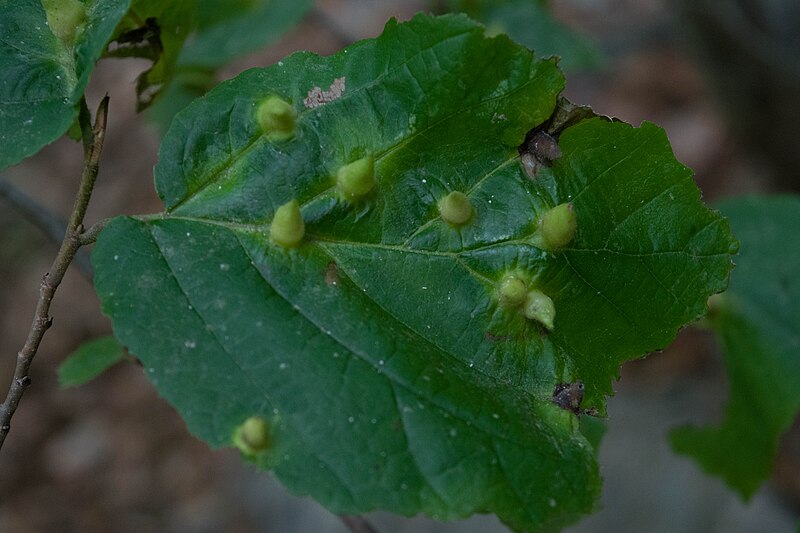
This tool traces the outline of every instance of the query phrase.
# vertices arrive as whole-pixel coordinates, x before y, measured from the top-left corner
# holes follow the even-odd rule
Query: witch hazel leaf
[[[649,123],[637,128],[596,119],[581,121],[557,133],[562,155],[531,180],[524,173],[517,150],[529,131],[552,118],[564,81],[553,60],[542,61],[504,36],[486,38],[482,27],[463,16],[417,16],[405,23],[389,22],[380,37],[359,42],[328,58],[299,52],[266,69],[253,69],[221,85],[180,113],[162,144],[155,185],[167,211],[159,215],[115,218],[102,232],[93,256],[96,289],[118,337],[142,362],[151,381],[182,414],[191,431],[214,447],[242,446],[241,429],[247,420],[263,420],[269,436],[257,453],[242,452],[297,493],[309,494],[336,513],[359,513],[375,509],[453,519],[476,513],[494,513],[518,531],[553,530],[593,509],[600,487],[595,448],[584,438],[576,412],[602,412],[620,363],[667,344],[680,326],[704,312],[707,296],[725,288],[733,242],[724,218],[704,207],[688,170],[675,161],[663,131]],[[561,408],[552,398],[557,384],[584,383],[581,411]],[[556,217],[557,246],[542,248],[540,221],[553,207],[571,204],[569,216]],[[291,137],[264,126],[263,102],[280,97],[280,116],[291,117]],[[336,85],[342,90],[318,105],[305,105],[310,93]]]
[[[752,196],[725,201],[718,206],[730,219],[741,244],[730,286],[726,292],[714,298],[708,321],[715,332],[724,351],[725,364],[730,383],[730,395],[723,422],[705,427],[686,426],[675,429],[670,436],[673,448],[679,453],[691,456],[708,472],[720,476],[745,499],[749,499],[772,473],[781,435],[790,428],[800,409],[800,283],[796,277],[800,267],[800,239],[796,230],[800,222],[800,198],[789,196]]]
[[[117,24],[128,8],[130,0],[45,1],[35,0],[0,0],[0,79],[0,169],[16,164],[62,136],[72,125],[78,114],[78,105],[82,97],[95,63],[100,57]]]

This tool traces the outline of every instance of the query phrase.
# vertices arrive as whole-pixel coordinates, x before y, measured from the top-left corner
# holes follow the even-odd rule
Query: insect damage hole
[[[534,131],[526,140],[520,148],[520,159],[527,176],[532,179],[536,179],[542,168],[552,166],[553,161],[561,157],[562,153],[557,141],[554,137],[543,131]]]

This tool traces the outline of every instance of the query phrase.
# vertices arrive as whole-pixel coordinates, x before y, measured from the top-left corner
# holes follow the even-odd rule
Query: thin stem
[[[61,245],[66,228],[66,222],[38,203],[9,181],[4,179],[0,179],[0,196],[14,207],[32,224],[37,228],[51,241],[57,245]],[[87,250],[79,250],[73,262],[75,266],[84,278],[91,282],[93,275],[93,271]]]
[[[378,533],[376,529],[363,517],[356,515],[339,515],[339,518],[352,533]]]
[[[82,243],[83,221],[99,168],[99,163],[106,127],[108,98],[107,94],[99,104],[95,119],[94,127],[90,127],[90,117],[84,111],[86,101],[82,102],[82,112],[78,115],[84,137],[85,156],[84,167],[78,192],[60,248],[49,271],[42,278],[39,298],[29,332],[24,345],[17,355],[15,372],[6,399],[0,407],[0,449],[10,429],[10,422],[26,389],[32,383],[28,372],[45,333],[52,324],[52,318],[48,314],[54,294]]]

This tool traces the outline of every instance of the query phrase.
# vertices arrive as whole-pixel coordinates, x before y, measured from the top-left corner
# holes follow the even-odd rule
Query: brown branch
[[[52,299],[68,268],[82,244],[83,228],[83,221],[98,172],[106,125],[108,98],[107,94],[99,104],[93,129],[83,100],[79,118],[84,138],[85,160],[79,189],[61,246],[49,271],[43,276],[40,288],[40,293],[33,320],[24,345],[18,354],[15,371],[6,399],[0,407],[0,449],[10,429],[10,422],[25,391],[31,382],[28,372],[44,335],[53,322],[49,312]]]
[[[79,239],[82,246],[93,244],[96,240],[102,230],[103,230],[109,219],[105,219],[96,223],[89,228],[80,235]]]
[[[377,533],[377,531],[367,520],[360,516],[356,515],[339,515],[339,518],[352,533]]]

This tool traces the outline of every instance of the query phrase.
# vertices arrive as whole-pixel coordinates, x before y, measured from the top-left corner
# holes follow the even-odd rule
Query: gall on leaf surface
[[[800,198],[787,196],[738,198],[721,203],[718,208],[729,218],[741,245],[728,291],[715,298],[708,319],[723,349],[726,369],[730,384],[730,394],[723,422],[700,428],[688,426],[675,429],[670,436],[674,450],[697,460],[707,472],[720,476],[745,499],[749,499],[772,473],[781,434],[790,428],[800,408],[800,250]]]
[[[74,13],[80,6],[73,2],[45,2],[51,11],[49,19],[41,0],[0,0],[0,121],[0,169],[16,164],[62,136],[74,122],[78,114],[78,104],[84,92],[95,63],[100,57],[117,24],[128,9],[131,0],[88,0],[83,3],[84,14]],[[51,31],[48,20],[55,26]]]
[[[309,494],[335,512],[349,514],[375,509],[453,519],[476,513],[494,513],[517,530],[552,530],[591,510],[601,489],[595,449],[580,431],[579,418],[551,401],[555,384],[585,382],[584,406],[602,412],[620,363],[669,344],[679,327],[704,312],[707,296],[726,287],[733,241],[724,218],[704,207],[689,170],[676,162],[663,131],[650,123],[638,128],[596,119],[581,122],[559,135],[563,155],[533,181],[523,173],[517,148],[529,130],[550,118],[565,81],[552,60],[542,61],[504,36],[485,38],[482,27],[463,16],[417,16],[403,25],[391,20],[380,37],[359,42],[330,57],[298,52],[268,68],[250,70],[221,85],[180,113],[163,141],[155,184],[166,209],[162,214],[114,219],[100,235],[93,257],[97,292],[120,340],[141,360],[152,383],[181,413],[193,433],[214,447],[231,446],[231,436],[249,417],[260,416],[270,424],[270,446],[253,459],[296,493]],[[525,317],[521,306],[501,301],[501,281],[511,274],[552,298],[556,313],[552,331]],[[578,220],[574,237],[567,246],[550,253],[534,246],[541,214],[563,202],[572,202]],[[273,94],[296,106],[295,135],[289,140],[271,141],[257,121],[258,104]],[[288,249],[270,242],[270,224],[278,208],[294,199],[300,204],[305,231],[301,244]],[[374,188],[355,200],[337,191],[337,169],[368,156],[374,159]],[[474,211],[468,222],[455,226],[442,220],[437,202],[452,190],[464,191]],[[304,106],[304,98],[335,85],[343,90],[323,105]]]

